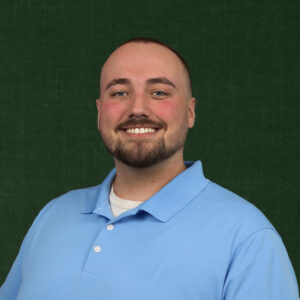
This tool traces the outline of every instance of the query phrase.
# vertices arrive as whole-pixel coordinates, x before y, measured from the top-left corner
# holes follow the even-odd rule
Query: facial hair
[[[158,140],[133,140],[125,142],[120,139],[118,139],[114,147],[112,145],[101,132],[103,142],[107,150],[117,159],[127,165],[136,168],[146,168],[154,165],[164,160],[169,158],[184,147],[185,140],[187,135],[187,127],[182,124],[179,131],[174,133],[173,135],[169,137],[169,146],[167,146],[163,136]],[[117,129],[121,129],[133,125],[142,125],[147,127],[147,125],[154,126],[161,128],[160,130],[166,130],[167,128],[166,124],[155,123],[148,120],[129,120],[118,126]]]

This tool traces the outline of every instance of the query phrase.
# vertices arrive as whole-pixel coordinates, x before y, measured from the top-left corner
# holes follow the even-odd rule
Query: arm
[[[244,241],[241,244],[234,252],[232,258],[227,274],[224,287],[222,300],[237,300],[235,299],[252,300],[260,299],[263,300],[298,300],[299,298],[297,283],[295,275],[286,250],[280,237],[276,232],[271,229],[261,229],[253,234]]]

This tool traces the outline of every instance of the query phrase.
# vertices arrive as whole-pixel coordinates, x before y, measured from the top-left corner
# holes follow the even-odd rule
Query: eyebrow
[[[147,84],[151,84],[160,83],[164,84],[169,85],[176,89],[176,85],[171,81],[165,77],[159,77],[155,78],[151,78],[146,81]]]
[[[116,78],[118,79],[114,79],[108,83],[105,89],[106,90],[110,88],[112,86],[119,84],[129,84],[130,82],[130,80],[126,78]]]
[[[159,77],[155,78],[151,78],[146,81],[147,86],[148,85],[153,84],[160,83],[164,84],[169,85],[176,89],[177,88],[175,84],[171,81],[165,77]],[[130,80],[126,78],[116,78],[118,79],[114,79],[108,83],[105,89],[106,90],[115,85],[122,84],[130,84]]]

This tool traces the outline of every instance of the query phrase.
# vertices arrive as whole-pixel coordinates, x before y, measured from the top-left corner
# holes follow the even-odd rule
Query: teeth
[[[130,129],[126,129],[126,131],[127,133],[136,134],[150,133],[154,133],[156,130],[153,128],[128,128]]]

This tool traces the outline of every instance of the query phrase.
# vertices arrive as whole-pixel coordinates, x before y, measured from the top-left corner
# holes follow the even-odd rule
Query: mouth
[[[119,125],[116,129],[123,133],[127,136],[134,137],[139,137],[139,138],[151,136],[152,136],[158,133],[161,129],[166,128],[166,124],[162,123],[164,122],[159,122],[151,121],[147,119],[135,118],[136,119],[131,119],[127,121],[120,124]]]
[[[127,133],[136,134],[153,133],[154,133],[159,130],[159,128],[143,127],[136,127],[132,128],[128,128],[123,130]]]
[[[161,129],[160,127],[153,127],[141,126],[141,125],[139,126],[129,127],[121,129],[126,135],[142,137],[150,136],[153,135]]]

